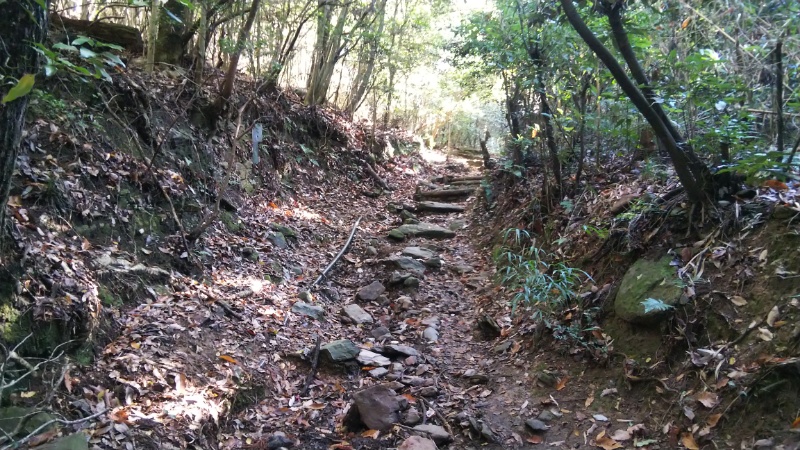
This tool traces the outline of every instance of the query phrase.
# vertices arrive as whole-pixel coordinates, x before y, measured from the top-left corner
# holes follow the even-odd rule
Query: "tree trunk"
[[[353,83],[346,108],[346,111],[352,115],[361,104],[372,80],[372,76],[378,53],[380,41],[384,32],[386,0],[381,0],[378,6],[378,24],[374,32],[369,34],[367,41],[363,44],[365,48],[364,54],[359,58],[358,71]]]
[[[146,70],[148,73],[152,73],[154,69],[156,58],[156,42],[158,38],[158,29],[160,8],[160,4],[159,0],[152,0],[151,6],[150,17],[148,28],[148,38],[146,62]]]
[[[0,2],[0,29],[5,30],[0,48],[0,61],[4,61],[0,68],[0,73],[4,80],[18,80],[27,74],[37,74],[39,66],[39,56],[32,44],[43,42],[47,31],[47,9],[41,7],[36,0],[16,0],[12,1]],[[19,148],[29,96],[25,95],[0,106],[0,236],[5,232],[5,217],[10,188]],[[45,6],[49,5],[49,1],[45,1]],[[7,92],[2,92],[3,97]],[[5,91],[5,85],[1,89]]]
[[[176,17],[181,20],[187,19],[188,7],[177,0],[168,0],[158,13],[158,32],[156,41],[155,58],[155,62],[164,63],[174,65],[180,65],[183,61],[186,54],[186,42],[182,39],[187,28],[185,22],[181,23],[177,22],[172,16]],[[153,0],[154,5],[160,2]]]
[[[487,144],[490,137],[490,132],[487,130],[485,130],[483,139],[480,139],[479,142],[480,147],[484,165],[484,169],[489,170],[491,165],[490,155],[488,149]]]
[[[246,22],[239,32],[234,52],[230,57],[229,65],[220,90],[220,94],[217,101],[218,112],[221,112],[227,102],[231,97],[236,76],[238,63],[251,29],[259,8],[261,0],[253,0]]]
[[[612,54],[596,37],[583,21],[571,0],[560,0],[568,20],[588,46],[607,67],[623,91],[652,127],[669,154],[679,178],[685,189],[690,200],[694,203],[702,203],[709,200],[709,193],[712,189],[710,174],[707,167],[698,159],[691,148],[679,145],[674,135],[670,132],[671,124],[667,125],[657,111],[652,107],[650,102],[626,74],[624,70]]]

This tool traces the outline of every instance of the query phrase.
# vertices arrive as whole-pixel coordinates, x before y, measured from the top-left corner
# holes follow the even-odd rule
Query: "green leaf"
[[[641,302],[645,309],[645,313],[667,311],[675,308],[674,306],[667,304],[659,299],[649,298]]]
[[[75,46],[79,46],[84,44],[87,43],[91,46],[95,46],[95,42],[93,39],[86,36],[79,36],[79,37],[74,40],[73,40],[71,44]]]
[[[90,49],[86,47],[81,47],[80,50],[80,56],[85,59],[89,59],[92,58],[97,57],[97,53]]]
[[[4,96],[2,100],[2,104],[5,104],[27,95],[33,87],[35,82],[35,75],[31,74],[26,74],[21,77],[19,81],[15,86],[10,89],[8,93]]]
[[[59,42],[60,43],[57,43],[53,44],[53,48],[59,50],[64,50],[72,52],[78,52],[78,48],[76,46],[64,44]]]

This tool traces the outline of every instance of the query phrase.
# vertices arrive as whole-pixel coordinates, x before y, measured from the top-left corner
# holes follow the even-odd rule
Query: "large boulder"
[[[642,325],[650,325],[658,323],[669,316],[669,311],[652,309],[647,312],[643,302],[649,299],[659,300],[670,306],[676,306],[683,292],[680,281],[673,266],[670,257],[664,257],[657,261],[639,260],[630,267],[624,276],[614,302],[615,313],[618,317],[630,323]]]

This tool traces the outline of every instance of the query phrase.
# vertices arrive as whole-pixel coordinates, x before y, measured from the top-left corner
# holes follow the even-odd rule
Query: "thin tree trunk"
[[[49,1],[44,1],[45,9],[35,0],[15,0],[0,3],[0,29],[4,30],[2,42],[0,46],[0,59],[4,64],[0,66],[0,74],[5,81],[19,80],[26,74],[37,74],[39,67],[39,56],[32,44],[44,42],[47,31],[47,8]],[[0,237],[5,233],[5,222],[6,208],[20,143],[29,96],[24,95],[0,106]],[[1,92],[3,97],[8,93],[4,85]]]
[[[611,53],[596,37],[583,21],[571,0],[560,0],[561,4],[570,23],[589,47],[602,61],[610,71],[621,88],[652,127],[667,149],[679,178],[685,188],[690,200],[694,203],[705,203],[709,198],[708,192],[711,187],[709,181],[704,175],[709,171],[701,162],[697,171],[693,170],[692,162],[688,154],[694,152],[688,148],[681,148],[667,126],[644,95],[628,77],[623,69]]]
[[[146,66],[146,70],[148,73],[152,73],[154,69],[156,49],[156,42],[158,38],[158,30],[160,6],[159,0],[152,0],[151,5],[150,19],[148,27],[147,59]]]
[[[232,93],[238,67],[238,63],[258,11],[260,6],[261,0],[253,0],[246,22],[239,32],[234,53],[231,55],[228,68],[220,91],[220,95],[218,99],[218,106],[223,106],[229,99]]]
[[[783,156],[784,146],[784,131],[783,102],[783,67],[782,42],[778,41],[776,45],[774,52],[775,63],[776,67],[775,99],[775,103],[777,126],[777,150],[779,153],[776,160],[781,161]]]

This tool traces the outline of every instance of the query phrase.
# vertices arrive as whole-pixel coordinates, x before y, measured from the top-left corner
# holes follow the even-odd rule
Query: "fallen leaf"
[[[681,442],[687,449],[692,450],[698,450],[700,449],[693,436],[690,432],[683,433],[681,438]]]
[[[605,435],[605,431],[601,431],[598,435],[595,440],[595,445],[604,449],[605,450],[611,450],[624,447],[621,444],[608,436]]]
[[[543,441],[543,437],[539,435],[534,435],[527,438],[526,439],[527,442],[533,444],[541,444]]]
[[[731,297],[730,301],[736,306],[740,306],[740,307],[745,305],[748,303],[746,299],[740,296],[736,295],[736,296]]]
[[[686,417],[690,420],[694,420],[695,416],[695,414],[693,410],[688,406],[684,406],[683,410]]]
[[[363,438],[364,437],[368,438],[377,439],[380,434],[380,431],[371,429],[365,431],[361,434]]]
[[[767,180],[764,182],[764,186],[768,187],[777,191],[783,191],[788,190],[788,185],[785,183],[778,180],[770,179],[772,180]]]
[[[713,414],[708,417],[707,421],[707,425],[712,428],[716,426],[721,418],[722,417],[722,413],[717,413],[719,414]]]
[[[234,364],[238,364],[237,360],[232,357],[228,355],[222,354],[224,355],[220,355],[219,358],[227,362]]]
[[[704,406],[709,409],[713,408],[719,404],[719,400],[718,395],[707,391],[697,394],[696,399],[699,402]]]
[[[800,416],[793,421],[793,422],[791,426],[791,429],[800,429]]]
[[[569,379],[569,376],[564,376],[564,377],[560,379],[556,385],[556,390],[559,391],[563,390],[565,387]]]
[[[69,368],[68,366],[64,373],[63,380],[65,386],[68,392],[69,394],[70,392],[71,394],[73,386]]]
[[[618,429],[620,430],[617,430],[610,436],[612,440],[619,441],[626,441],[631,439],[632,437],[631,433],[626,430]]]
[[[771,327],[774,327],[777,320],[779,316],[779,309],[777,305],[770,310],[766,319],[766,323]]]
[[[31,398],[37,395],[37,392],[35,391],[25,391],[20,394],[21,398]]]
[[[594,414],[592,417],[596,420],[602,422],[606,422],[610,420],[605,416],[602,414]]]
[[[137,342],[131,342],[130,345],[133,348],[138,350],[141,346],[141,343]]]
[[[325,403],[313,402],[307,407],[310,409],[317,410],[321,410],[325,408],[326,406],[326,404]]]
[[[585,407],[588,408],[594,401],[594,397],[595,396],[591,395],[586,399],[585,403]]]
[[[767,329],[767,328],[762,327],[758,329],[757,337],[766,342],[772,341],[774,336],[772,332]]]

